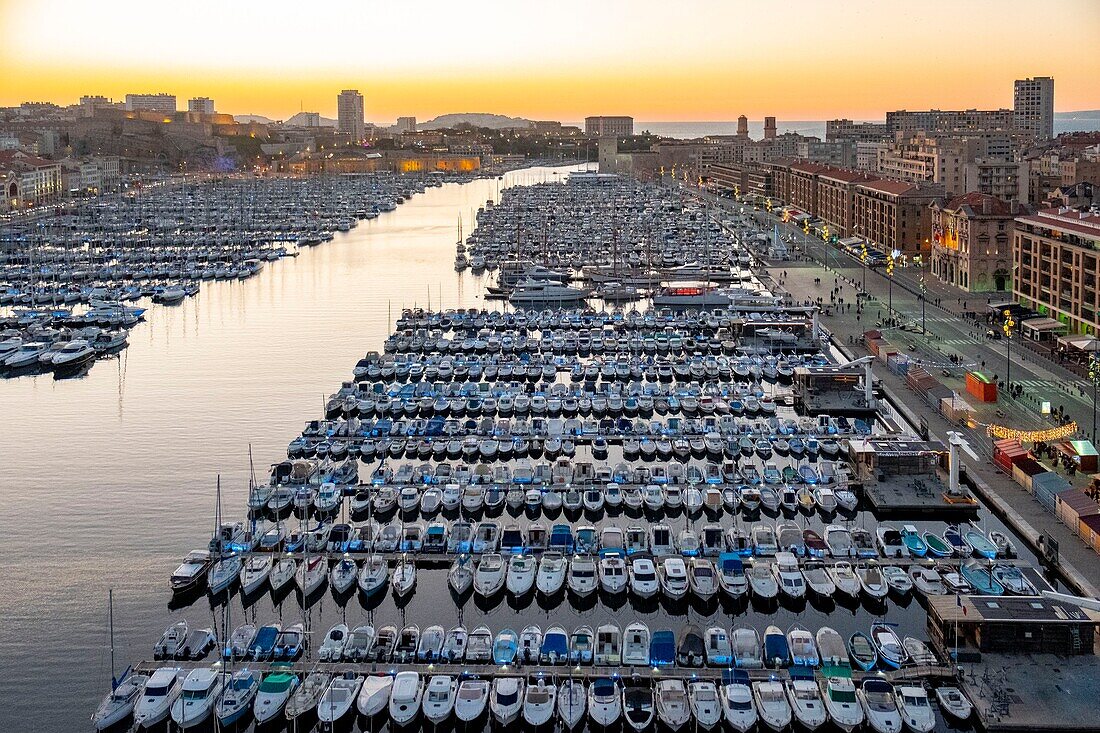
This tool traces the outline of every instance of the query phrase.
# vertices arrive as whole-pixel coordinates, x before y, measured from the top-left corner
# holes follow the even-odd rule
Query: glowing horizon
[[[844,3],[792,0],[777,14],[774,4],[682,0],[673,7],[653,0],[586,2],[562,0],[552,8],[473,1],[461,6],[436,0],[368,10],[350,0],[337,0],[303,17],[301,4],[274,0],[261,7],[192,0],[185,13],[131,0],[112,0],[76,5],[66,0],[0,0],[0,62],[5,70],[0,106],[40,100],[70,105],[87,93],[123,100],[125,93],[173,92],[182,108],[190,96],[212,96],[219,111],[284,119],[303,109],[335,118],[336,96],[342,88],[357,88],[366,96],[366,119],[384,124],[407,114],[422,120],[451,112],[484,112],[576,122],[591,114],[626,114],[643,121],[729,121],[744,113],[756,121],[768,114],[787,121],[834,118],[881,119],[888,109],[1011,108],[1013,79],[1031,76],[1055,76],[1058,112],[1100,108],[1100,56],[1093,51],[1100,24],[1100,4],[1090,0],[1060,0],[1039,11],[1021,0],[929,1],[913,7],[867,0]],[[1035,23],[1040,13],[1060,23]]]

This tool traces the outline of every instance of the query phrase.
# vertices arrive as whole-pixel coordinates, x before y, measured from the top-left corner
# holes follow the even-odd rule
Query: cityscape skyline
[[[389,121],[408,114],[423,119],[450,112],[493,112],[536,119],[582,120],[587,114],[630,114],[645,121],[728,120],[740,113],[803,121],[841,116],[872,120],[893,109],[1011,108],[1013,99],[1003,80],[1041,74],[1058,78],[1057,112],[1100,108],[1094,81],[1100,71],[1100,60],[1085,52],[1100,25],[1100,6],[1081,0],[1064,0],[1053,9],[1078,18],[1053,30],[1035,30],[1033,8],[1021,2],[971,3],[960,9],[938,0],[918,9],[882,8],[871,2],[849,3],[843,11],[811,3],[796,3],[779,33],[758,33],[777,22],[762,5],[709,8],[707,26],[662,16],[660,38],[651,37],[657,3],[635,3],[628,17],[617,4],[571,14],[565,6],[532,32],[530,11],[510,8],[479,17],[478,8],[464,8],[461,17],[441,3],[417,7],[415,21],[434,16],[455,30],[418,47],[405,34],[368,34],[362,44],[338,44],[308,21],[298,31],[305,40],[290,45],[273,43],[285,14],[277,2],[270,17],[254,18],[237,8],[216,8],[221,21],[211,25],[201,11],[172,21],[172,35],[142,33],[142,28],[165,19],[160,10],[118,0],[88,8],[64,8],[65,24],[47,28],[36,22],[57,0],[23,4],[0,2],[0,61],[10,73],[0,96],[0,105],[30,100],[73,104],[81,95],[98,94],[120,99],[127,93],[169,91],[181,98],[208,96],[218,100],[220,110],[284,119],[303,109],[336,117],[334,90],[358,87],[364,94],[367,121]],[[413,22],[412,9],[386,8],[384,19],[393,24]],[[113,35],[127,40],[104,49],[99,39]],[[243,23],[253,29],[242,43],[238,30]],[[338,2],[332,11],[335,18],[351,9]],[[949,12],[953,22],[944,26],[939,19]]]

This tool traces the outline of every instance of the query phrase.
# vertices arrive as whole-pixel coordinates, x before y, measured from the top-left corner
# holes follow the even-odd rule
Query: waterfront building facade
[[[1100,279],[1100,214],[1069,208],[1049,208],[1016,218],[1013,242],[1013,261],[1017,269],[1013,284],[1015,299],[1041,313],[1065,323],[1076,333],[1100,334],[1100,289],[1097,284]]]
[[[633,118],[629,116],[590,116],[585,118],[585,134],[589,136],[602,137],[624,137],[633,135]]]
[[[971,192],[942,202],[936,201],[931,204],[932,213],[931,274],[942,282],[970,292],[1003,291],[1010,287],[1013,256],[1012,241],[1015,217],[1026,212],[1017,201],[1010,202],[979,192]]]

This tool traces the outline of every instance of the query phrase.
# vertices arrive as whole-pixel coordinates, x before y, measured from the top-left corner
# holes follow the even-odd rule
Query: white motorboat
[[[415,718],[420,711],[424,685],[418,673],[411,671],[403,671],[396,674],[390,693],[388,707],[391,719],[396,725],[406,725]]]
[[[906,727],[914,733],[931,733],[936,726],[936,717],[926,690],[922,687],[917,685],[901,685],[895,688],[895,699],[899,712]]]
[[[661,589],[664,595],[670,599],[676,600],[685,597],[690,587],[687,572],[687,568],[683,559],[678,556],[669,556],[663,558],[658,566],[657,573]]]
[[[134,723],[140,728],[151,728],[166,719],[174,702],[181,694],[184,675],[182,669],[177,667],[161,667],[154,671],[147,681],[133,708]]]
[[[559,687],[557,698],[557,707],[558,715],[566,730],[574,729],[584,717],[586,710],[586,691],[583,683],[578,680],[566,679]]]
[[[508,562],[506,584],[506,588],[509,594],[515,598],[521,597],[527,593],[533,588],[537,571],[537,560],[532,556],[519,554],[511,556]]]
[[[804,729],[812,731],[824,725],[828,716],[818,687],[811,672],[803,677],[794,677],[786,683],[787,698],[795,719]]]
[[[263,679],[260,684],[252,705],[254,719],[257,725],[261,725],[281,716],[290,698],[298,687],[299,677],[288,667],[278,668]]]
[[[807,588],[821,598],[830,598],[836,590],[835,584],[821,561],[805,561],[802,565],[802,572]]]
[[[294,691],[290,696],[285,706],[285,716],[289,721],[293,721],[315,709],[321,698],[328,688],[332,678],[331,674],[319,670],[310,673]]]
[[[587,704],[590,718],[596,725],[606,728],[611,726],[620,718],[622,711],[622,702],[618,686],[613,679],[606,677],[601,677],[595,679],[589,687]]]
[[[829,575],[833,582],[837,592],[845,595],[853,599],[858,599],[860,595],[862,584],[849,562],[845,561],[841,561],[834,564],[828,568]]]
[[[474,572],[473,585],[476,594],[485,598],[493,596],[503,588],[506,580],[506,569],[502,556],[495,553],[482,555]]]
[[[822,665],[829,666],[842,666],[848,662],[848,652],[843,639],[839,633],[831,627],[824,626],[819,628],[815,636],[818,655]]]
[[[778,731],[783,731],[790,725],[792,718],[792,712],[786,696],[783,683],[775,680],[766,680],[752,683],[754,699],[760,720],[773,730]]]
[[[469,635],[465,626],[460,625],[451,628],[446,634],[440,654],[441,659],[445,662],[459,663],[464,659],[468,643]]]
[[[428,682],[423,697],[422,708],[425,718],[434,724],[438,724],[446,720],[451,714],[454,708],[458,685],[455,679],[446,675],[433,675]]]
[[[823,701],[827,712],[834,725],[847,733],[856,729],[864,722],[864,711],[856,695],[856,689],[850,676],[830,676],[821,678],[820,683]]]
[[[341,623],[333,626],[326,635],[324,640],[318,650],[318,659],[321,661],[338,661],[341,657],[344,647],[348,640],[349,628],[346,624]]]
[[[899,595],[903,596],[911,592],[914,586],[914,583],[911,577],[903,568],[892,565],[885,565],[880,568],[881,574],[889,589]]]
[[[389,675],[370,675],[364,681],[356,697],[356,708],[361,715],[369,718],[382,712],[388,705],[394,678]]]
[[[672,731],[676,731],[683,727],[692,718],[686,689],[683,681],[678,679],[659,679],[656,684],[656,712],[658,720]]]
[[[797,559],[793,553],[784,551],[775,553],[775,561],[773,567],[773,571],[779,591],[789,598],[796,599],[804,598],[806,593],[806,584]]]
[[[649,598],[656,594],[660,587],[654,563],[650,557],[639,557],[635,556],[631,561],[629,570],[630,588],[633,594],[640,598]]]
[[[717,575],[713,563],[707,558],[693,557],[688,560],[687,572],[689,587],[694,595],[703,601],[708,601],[714,598],[718,591],[718,582]]]
[[[814,635],[802,626],[795,624],[787,632],[788,647],[792,663],[796,667],[800,666],[813,668],[819,666],[820,659],[815,640]]]
[[[760,599],[767,600],[777,598],[779,591],[779,586],[769,564],[757,558],[746,568],[745,573],[750,588],[753,594]]]
[[[184,680],[181,695],[176,699],[171,708],[171,719],[181,730],[198,726],[209,718],[223,691],[227,678],[221,670],[203,667],[192,670]]]
[[[557,688],[554,683],[540,676],[533,682],[528,683],[525,690],[522,713],[524,721],[533,728],[537,728],[548,723],[553,717],[556,708]]]
[[[175,623],[167,628],[160,639],[154,647],[154,659],[174,659],[184,643],[188,635],[189,627],[187,622],[184,620]]]
[[[598,578],[600,588],[609,595],[615,595],[625,591],[628,584],[628,575],[625,560],[620,550],[609,551],[605,550],[601,554],[598,564]]]
[[[523,707],[524,689],[524,680],[519,677],[495,677],[492,683],[489,705],[493,718],[499,725],[509,725],[517,720]]]
[[[597,627],[594,638],[593,663],[598,666],[618,666],[621,662],[621,630],[616,624],[605,624]]]
[[[691,713],[699,727],[705,730],[712,730],[721,721],[723,714],[718,692],[714,682],[708,681],[690,681],[688,685],[688,696]]]
[[[649,627],[645,623],[636,621],[628,625],[623,631],[621,659],[624,666],[648,666],[650,662],[650,651],[651,635]]]
[[[559,552],[545,552],[539,561],[536,579],[536,586],[539,592],[545,596],[552,596],[561,590],[565,582],[568,569],[568,564],[564,556]]]
[[[95,358],[96,352],[94,348],[88,341],[81,339],[74,339],[61,347],[52,358],[50,365],[55,370],[77,369]]]
[[[959,688],[952,686],[944,686],[936,689],[935,694],[938,702],[944,713],[959,722],[965,722],[969,720],[973,712],[973,706]]]
[[[456,693],[454,709],[455,717],[461,722],[466,723],[474,721],[482,715],[486,709],[490,694],[490,682],[482,679],[463,679],[459,685]]]
[[[735,666],[741,669],[758,669],[764,666],[762,647],[760,637],[755,628],[749,627],[738,627],[733,630],[731,636],[731,645]]]
[[[877,733],[900,733],[903,726],[902,719],[896,703],[893,686],[888,682],[880,678],[868,677],[863,680],[857,694],[863,708],[867,724]]]
[[[569,590],[582,598],[588,596],[596,590],[598,583],[596,562],[591,557],[583,555],[574,555],[570,562],[566,580]]]
[[[134,712],[136,705],[141,697],[149,677],[143,674],[128,674],[122,680],[118,681],[96,709],[91,718],[93,726],[97,731],[104,730],[117,724]]]
[[[723,715],[726,724],[739,733],[746,733],[755,728],[758,718],[751,687],[747,677],[740,679],[735,678],[723,685],[721,700]]]

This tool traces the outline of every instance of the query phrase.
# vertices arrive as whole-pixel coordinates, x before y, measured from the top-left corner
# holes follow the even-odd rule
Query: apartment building
[[[364,110],[364,96],[354,89],[347,89],[340,92],[337,102],[338,108],[338,120],[337,129],[338,133],[349,136],[353,140],[362,140],[365,135]]]
[[[633,118],[629,116],[590,116],[585,118],[585,132],[587,136],[604,137],[624,137],[633,135]]]
[[[1053,139],[1054,103],[1054,79],[1050,77],[1036,77],[1014,81],[1014,124],[1018,129],[1031,135],[1039,141]]]
[[[1050,208],[1016,218],[1013,242],[1013,261],[1017,269],[1013,284],[1015,298],[1020,302],[1042,313],[1069,325],[1073,332],[1095,334],[1100,333],[1100,288],[1096,285],[1100,279],[1100,212],[1067,208]]]
[[[857,184],[854,194],[854,221],[851,232],[868,240],[874,248],[884,252],[899,251],[906,255],[926,254],[930,251],[932,217],[930,203],[944,196],[943,184],[927,183],[920,184],[902,181],[886,180],[876,180]]]

